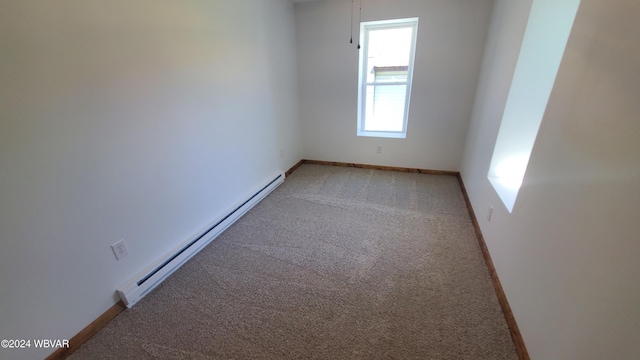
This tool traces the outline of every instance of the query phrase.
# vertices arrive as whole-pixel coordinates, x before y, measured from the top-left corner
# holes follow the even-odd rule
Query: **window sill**
[[[357,131],[357,136],[369,137],[390,138],[402,138],[402,139],[406,138],[406,133],[402,132],[394,132],[374,131]]]

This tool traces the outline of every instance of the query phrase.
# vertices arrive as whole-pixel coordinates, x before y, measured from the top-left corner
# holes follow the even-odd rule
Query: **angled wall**
[[[637,41],[640,36],[640,3],[629,0],[601,1],[582,1],[567,46],[513,211],[510,215],[487,180],[487,176],[492,153],[519,51],[531,1],[496,0],[463,161],[462,175],[498,274],[532,359],[634,359],[640,351],[640,281],[640,243],[637,238],[640,231],[640,161],[640,109],[638,98],[640,91],[640,48]],[[485,215],[490,205],[494,207],[490,222]]]

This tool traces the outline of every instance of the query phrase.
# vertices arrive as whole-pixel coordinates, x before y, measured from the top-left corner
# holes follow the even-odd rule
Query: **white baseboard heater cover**
[[[135,304],[176,270],[219,235],[284,181],[286,175],[282,172],[259,190],[217,220],[200,235],[189,241],[173,249],[170,253],[153,263],[128,282],[116,290],[118,294],[127,308],[131,308]]]

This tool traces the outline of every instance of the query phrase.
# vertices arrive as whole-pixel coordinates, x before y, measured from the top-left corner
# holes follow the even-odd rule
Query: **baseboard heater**
[[[152,264],[128,282],[116,290],[124,304],[129,308],[135,304],[181,266],[231,225],[272,191],[283,182],[286,176],[282,172],[252,195],[218,219],[201,234],[175,248],[168,254]]]

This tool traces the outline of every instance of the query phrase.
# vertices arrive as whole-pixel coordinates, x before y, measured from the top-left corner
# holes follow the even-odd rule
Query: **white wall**
[[[463,161],[462,175],[498,273],[532,359],[632,359],[640,352],[640,260],[640,192],[638,188],[640,181],[640,106],[637,98],[640,93],[640,48],[636,40],[640,37],[640,3],[634,0],[582,1],[533,151],[526,175],[512,214],[508,213],[487,180],[489,164],[515,64],[531,1],[496,0]],[[495,208],[491,221],[487,221],[485,215],[490,204]]]
[[[470,115],[491,11],[492,0],[447,0],[425,1],[401,0],[363,0],[362,21],[412,17],[420,17],[407,139],[397,139],[362,137],[356,136],[357,84],[358,74],[358,21],[356,8],[354,23],[354,43],[349,45],[351,1],[327,0],[296,4],[296,23],[298,47],[301,111],[303,127],[304,157],[308,159],[449,170],[459,170]],[[377,144],[383,147],[381,155],[376,153]]]
[[[299,94],[298,87],[298,67],[296,43],[294,6],[286,0],[263,0],[265,4],[266,18],[266,30],[263,35],[267,44],[268,58],[268,72],[270,88],[268,92],[272,98],[274,106],[274,117],[277,123],[279,149],[281,157],[280,162],[280,168],[285,171],[289,169],[302,159],[302,149]]]
[[[302,157],[298,137],[299,125],[293,3],[283,0],[209,1],[123,1],[93,2],[69,0],[53,2],[4,1],[0,6],[0,227],[0,339],[69,339],[116,302],[115,289],[175,245],[186,240],[280,170],[286,170]],[[43,358],[54,349],[40,350],[0,350],[0,358],[25,359]],[[120,239],[126,240],[130,254],[117,262],[109,245]]]

